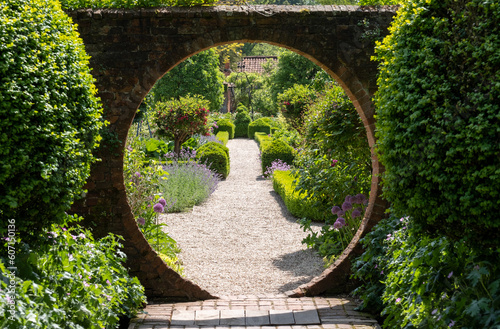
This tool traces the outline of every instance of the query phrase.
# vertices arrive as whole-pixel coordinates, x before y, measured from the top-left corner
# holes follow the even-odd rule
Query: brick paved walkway
[[[186,328],[235,329],[251,328],[270,329],[371,329],[380,328],[375,320],[368,314],[355,311],[356,305],[348,299],[320,297],[286,298],[286,295],[265,295],[263,296],[248,296],[226,297],[204,301],[160,304],[150,304],[144,309],[144,313],[132,320],[128,329],[182,329]]]

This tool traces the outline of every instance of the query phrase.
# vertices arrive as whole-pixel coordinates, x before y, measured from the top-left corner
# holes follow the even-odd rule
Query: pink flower
[[[333,160],[332,161],[331,167],[335,167],[338,162],[339,161],[335,159]]]

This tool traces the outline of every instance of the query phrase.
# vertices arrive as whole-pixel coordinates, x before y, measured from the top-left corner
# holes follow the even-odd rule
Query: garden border
[[[378,30],[384,35],[396,12],[395,7],[321,6],[220,6],[216,7],[127,9],[84,9],[68,12],[78,27],[87,51],[91,56],[90,62],[105,112],[105,117],[110,123],[108,137],[98,155],[102,160],[93,165],[86,187],[88,191],[84,199],[75,203],[72,210],[85,218],[84,225],[93,228],[96,238],[111,232],[123,236],[124,251],[128,257],[127,264],[131,275],[137,276],[146,289],[146,294],[150,297],[185,299],[208,299],[214,296],[193,283],[182,278],[161,260],[144,238],[135,221],[128,204],[123,177],[123,150],[129,129],[136,111],[146,94],[160,77],[188,57],[214,46],[235,42],[266,42],[290,49],[310,59],[328,72],[343,88],[353,102],[366,128],[368,141],[372,151],[373,174],[369,203],[362,223],[356,235],[339,259],[319,276],[287,294],[291,296],[317,295],[326,291],[339,292],[349,290],[351,258],[361,252],[359,241],[385,214],[386,204],[381,198],[379,175],[383,170],[374,151],[375,141],[375,122],[372,98],[376,89],[377,63],[370,61],[374,49],[373,40],[366,40],[366,36]]]

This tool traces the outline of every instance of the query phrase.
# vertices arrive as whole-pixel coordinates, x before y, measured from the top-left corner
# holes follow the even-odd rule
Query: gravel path
[[[201,205],[186,213],[162,215],[162,219],[168,224],[167,232],[175,239],[182,250],[180,257],[184,265],[186,277],[215,295],[237,295],[270,293],[283,293],[309,281],[323,271],[322,259],[314,252],[305,248],[301,241],[307,235],[301,230],[296,218],[289,214],[280,197],[274,192],[271,181],[262,179],[261,173],[258,146],[254,140],[244,139],[232,139],[227,144],[230,151],[231,172],[225,181],[220,182],[216,191]]]

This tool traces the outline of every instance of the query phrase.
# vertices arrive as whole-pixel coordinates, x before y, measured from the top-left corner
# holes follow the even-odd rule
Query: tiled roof
[[[265,72],[264,71],[262,64],[266,63],[269,60],[271,60],[276,64],[278,60],[277,56],[250,56],[246,57],[243,57],[242,61],[238,64],[238,72],[257,73],[261,74]]]

